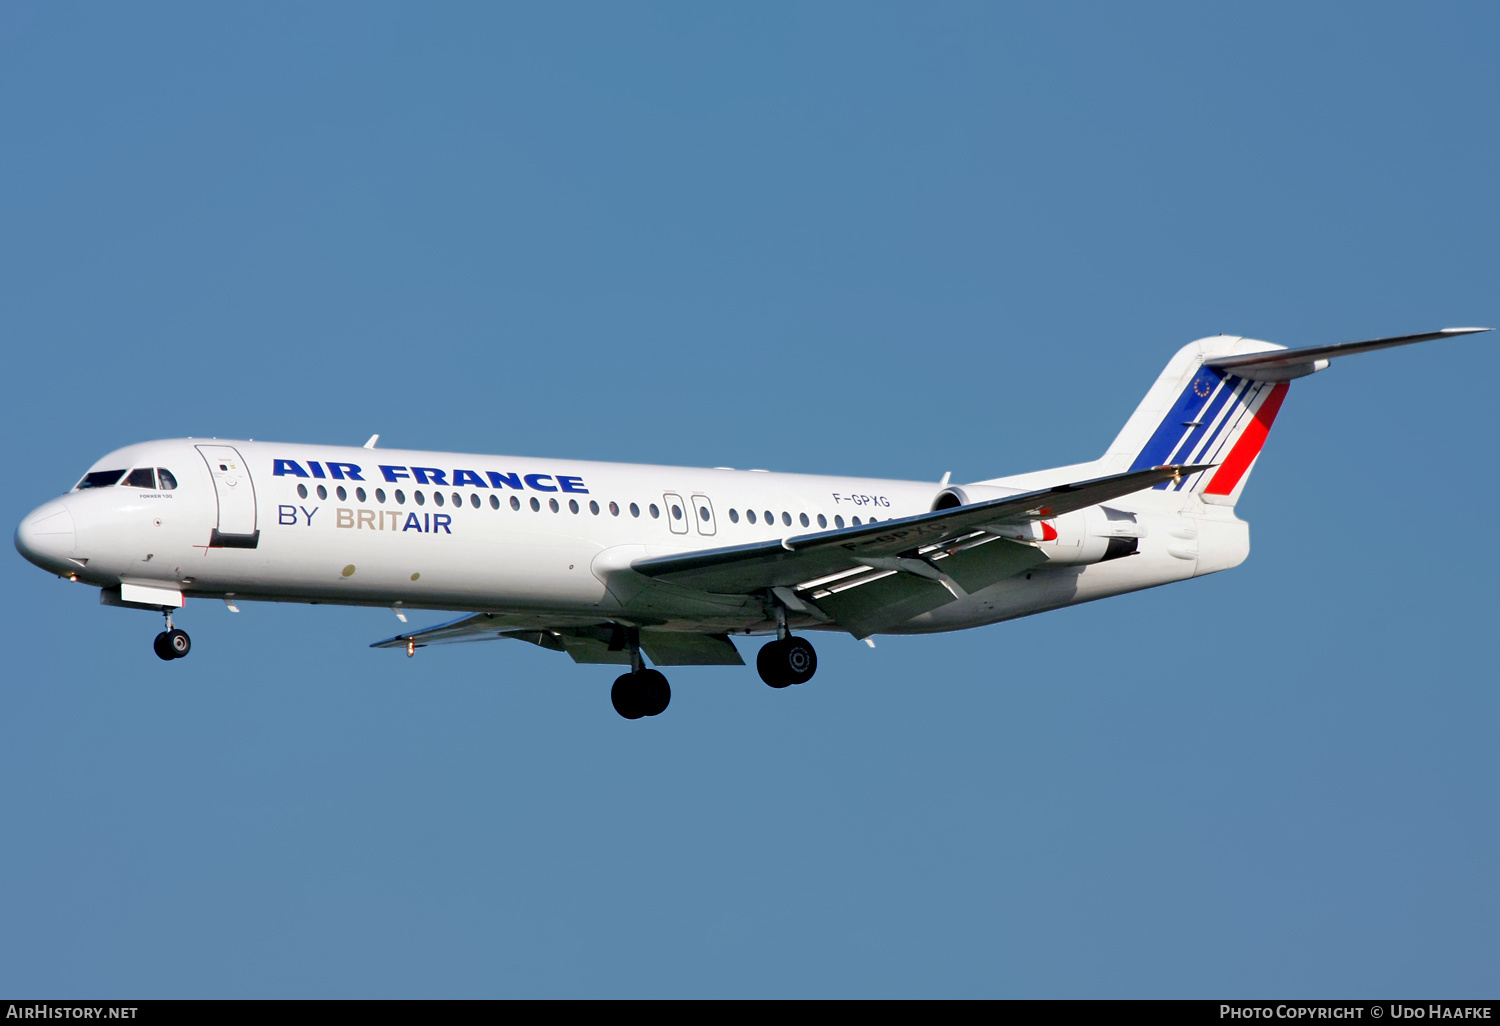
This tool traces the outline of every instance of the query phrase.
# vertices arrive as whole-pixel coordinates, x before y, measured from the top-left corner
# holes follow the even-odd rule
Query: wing
[[[401,634],[372,644],[371,648],[404,649],[411,652],[420,647],[506,638],[528,642],[553,651],[566,652],[576,663],[629,665],[631,661],[624,628],[610,623],[562,625],[547,628],[517,627],[507,617],[489,613],[474,613],[425,629]],[[743,665],[743,661],[726,634],[691,634],[644,629],[640,633],[640,644],[655,665]]]
[[[791,610],[838,624],[861,638],[1047,560],[1035,547],[998,536],[990,530],[1051,518],[1191,474],[1208,466],[1193,465],[1150,468],[874,524],[791,537],[782,540],[638,560],[630,565],[633,571],[674,585],[721,594],[752,594],[772,590]]]

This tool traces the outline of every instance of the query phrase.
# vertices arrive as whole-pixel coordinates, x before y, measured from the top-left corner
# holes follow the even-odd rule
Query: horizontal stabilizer
[[[1260,373],[1308,367],[1318,362],[1340,357],[1438,339],[1490,331],[1484,327],[1444,328],[1438,331],[1291,349],[1284,349],[1205,360],[1204,365],[1217,370],[1234,372],[1242,377],[1256,378]]]

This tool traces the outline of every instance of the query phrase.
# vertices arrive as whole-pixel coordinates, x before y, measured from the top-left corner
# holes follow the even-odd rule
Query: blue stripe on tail
[[[1133,471],[1166,464],[1175,452],[1181,457],[1188,453],[1207,430],[1218,410],[1233,397],[1238,380],[1232,376],[1226,377],[1210,367],[1199,367],[1194,377],[1168,411],[1129,469]],[[1210,410],[1205,406],[1212,396],[1214,409]],[[1214,394],[1216,388],[1220,389],[1219,396]],[[1167,484],[1155,486],[1164,489]]]

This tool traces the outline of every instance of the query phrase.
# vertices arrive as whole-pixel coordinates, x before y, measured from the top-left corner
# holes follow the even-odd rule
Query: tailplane
[[[1421,334],[1292,349],[1257,340],[1232,336],[1207,337],[1189,344],[1176,353],[1103,457],[1105,472],[1118,473],[1171,464],[1211,464],[1211,468],[1156,487],[1160,489],[1197,493],[1205,502],[1233,506],[1238,500],[1288,392],[1290,380],[1325,369],[1334,357],[1487,330],[1482,328],[1456,328]]]

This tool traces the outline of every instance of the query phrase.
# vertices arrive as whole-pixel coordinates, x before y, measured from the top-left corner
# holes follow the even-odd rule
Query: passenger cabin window
[[[337,498],[341,501],[347,501],[347,492],[344,486],[336,486],[336,492]]]
[[[376,501],[382,504],[386,503],[386,494],[382,488],[377,488],[375,491],[375,495]]]
[[[730,508],[729,513],[729,517],[732,523],[739,523],[739,512],[734,508]]]
[[[326,500],[328,495],[326,487],[322,485],[318,485],[316,490],[320,500]]]
[[[177,482],[174,475],[168,470],[164,468],[157,468],[159,482],[158,486],[160,490],[174,490],[177,486]]]
[[[497,510],[500,508],[500,502],[498,496],[493,494],[488,498],[492,509]]]
[[[154,472],[152,468],[140,468],[131,471],[124,483],[126,487],[154,490],[156,486]]]
[[[757,520],[757,513],[752,509],[746,511],[746,519],[751,525],[756,524]]]
[[[299,483],[296,488],[299,498],[306,499],[308,495],[307,487],[303,484]]]
[[[77,485],[76,489],[82,489],[114,486],[124,474],[125,470],[114,470],[98,471],[87,474]]]

